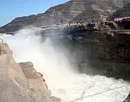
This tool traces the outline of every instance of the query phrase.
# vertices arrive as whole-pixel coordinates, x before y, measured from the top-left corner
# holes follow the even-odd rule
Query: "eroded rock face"
[[[0,46],[0,82],[0,102],[55,102],[56,98],[54,101],[51,97],[51,92],[48,88],[45,82],[45,79],[43,79],[42,74],[38,73],[33,67],[33,64],[30,62],[23,63],[17,64],[14,60],[12,55],[12,51],[9,48],[7,44],[3,43],[1,43]]]
[[[31,98],[27,93],[28,86],[27,85],[27,80],[23,72],[22,71],[21,67],[16,63],[15,62],[12,55],[12,51],[9,48],[7,44],[3,43],[1,44],[0,45],[1,50],[0,53],[0,95],[1,99],[0,97],[0,102],[19,102],[17,101],[22,102],[34,102]]]
[[[25,90],[21,90],[23,89],[19,88],[19,86],[18,86],[14,83],[13,82],[13,81],[7,78],[6,80],[2,79],[1,81],[0,79],[0,102],[34,102],[34,100],[32,100],[32,98],[27,94]]]
[[[46,102],[52,102],[51,98],[50,100],[51,95],[51,91],[49,90],[48,89],[48,88],[45,82],[45,79],[42,78],[41,74],[37,72],[34,68],[32,63],[28,62],[29,63],[20,63],[20,65],[27,79],[29,90],[29,92],[30,96],[34,98],[35,102],[43,102],[43,100]]]
[[[115,18],[119,17],[128,16],[130,15],[130,3],[128,4],[122,8],[116,11],[111,17],[111,18]]]

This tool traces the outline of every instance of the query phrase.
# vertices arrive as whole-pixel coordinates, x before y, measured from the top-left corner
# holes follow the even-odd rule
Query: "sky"
[[[1,12],[0,17],[0,26],[2,26],[8,23],[12,20],[17,17],[26,16],[34,14],[42,13],[46,11],[47,9],[51,7],[65,2],[69,0],[0,0],[0,14]]]

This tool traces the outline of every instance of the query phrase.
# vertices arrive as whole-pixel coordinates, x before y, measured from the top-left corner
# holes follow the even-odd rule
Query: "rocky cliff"
[[[32,63],[30,62],[23,63],[19,63],[19,64],[15,62],[12,55],[12,51],[11,51],[6,43],[1,43],[0,46],[0,82],[0,102],[59,102],[60,100],[60,99],[55,97],[51,97],[51,92],[48,88],[46,84],[42,74],[37,72],[34,68]]]
[[[130,16],[130,3],[127,4],[127,5],[120,9],[115,12],[112,16],[112,18],[121,17],[126,16]]]
[[[38,27],[55,24],[68,23],[70,21],[75,22],[82,21],[86,21],[99,20],[111,14],[116,10],[120,8],[124,5],[130,1],[128,0],[71,0],[63,4],[52,7],[49,9],[44,13],[39,14],[35,15],[28,16],[15,18],[14,20],[13,20],[8,24],[1,27],[1,31],[6,32],[13,32],[18,30],[24,27],[29,26],[38,26]]]

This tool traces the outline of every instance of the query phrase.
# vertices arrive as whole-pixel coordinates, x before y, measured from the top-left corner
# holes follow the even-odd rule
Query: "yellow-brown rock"
[[[41,73],[40,75],[33,67],[33,64],[30,62],[26,63],[28,62],[24,63],[20,63],[20,65],[28,81],[28,85],[30,90],[30,94],[29,92],[30,96],[32,96],[35,100],[37,102],[43,102],[43,96],[45,101],[46,99],[46,102],[52,102],[50,98],[51,97],[51,93],[49,89],[48,91],[48,87],[47,89],[46,84],[44,81],[42,75],[41,77]]]
[[[41,75],[33,68],[33,64],[30,62],[23,63],[17,64],[13,58],[12,53],[12,51],[11,51],[6,43],[1,43],[0,46],[0,102],[56,102],[57,98],[55,100],[51,98],[51,93],[46,84],[45,81]]]

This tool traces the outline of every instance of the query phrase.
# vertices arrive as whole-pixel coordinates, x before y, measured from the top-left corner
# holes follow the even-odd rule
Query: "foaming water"
[[[45,78],[49,88],[52,92],[52,95],[54,95],[61,98],[63,102],[122,102],[127,96],[130,90],[130,85],[129,83],[122,80],[116,80],[112,78],[108,78],[104,76],[92,76],[78,73],[75,67],[72,63],[71,60],[75,60],[71,55],[71,54],[68,50],[66,45],[61,44],[62,40],[61,39],[54,36],[55,37],[47,37],[43,40],[40,35],[36,35],[40,33],[39,29],[35,28],[31,28],[33,29],[25,29],[21,30],[14,35],[15,36],[10,36],[6,35],[2,36],[5,42],[7,42],[10,48],[12,49],[14,57],[17,62],[24,62],[29,61],[33,62],[35,68],[43,74]]]

